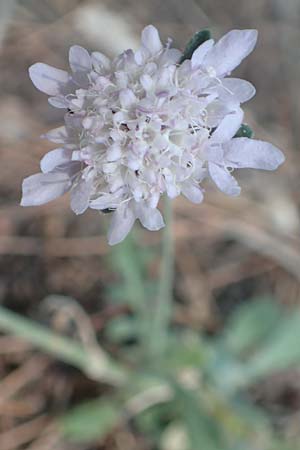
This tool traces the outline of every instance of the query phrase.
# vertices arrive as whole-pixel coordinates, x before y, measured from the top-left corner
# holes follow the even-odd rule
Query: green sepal
[[[180,60],[179,62],[180,64],[186,60],[187,59],[191,59],[194,52],[200,45],[211,38],[211,34],[209,30],[205,29],[196,33],[190,40],[186,46],[183,55]]]
[[[248,125],[244,124],[242,124],[234,137],[235,138],[240,138],[242,137],[251,138],[254,136],[254,132],[253,131]]]

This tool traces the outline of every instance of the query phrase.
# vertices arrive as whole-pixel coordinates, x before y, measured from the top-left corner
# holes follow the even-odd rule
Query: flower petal
[[[199,46],[194,52],[192,56],[191,61],[192,69],[198,68],[202,63],[204,59],[208,52],[212,49],[214,45],[214,41],[213,39],[209,39]]]
[[[257,40],[257,30],[232,30],[220,39],[212,49],[208,53],[204,59],[204,64],[209,67],[209,66],[213,67],[216,71],[217,76],[223,76],[229,73],[240,64],[242,60],[250,54],[254,48]]]
[[[235,135],[243,121],[244,113],[242,109],[238,108],[234,113],[226,115],[219,125],[213,133],[210,140],[211,143],[216,142],[220,143],[227,142]]]
[[[41,138],[43,138],[47,139],[52,142],[62,144],[60,143],[64,143],[68,142],[69,138],[69,136],[67,130],[65,126],[63,126],[53,129],[42,135],[41,134]]]
[[[136,219],[134,212],[128,204],[123,204],[113,213],[112,218],[108,232],[108,241],[109,245],[114,245],[124,240],[130,231]]]
[[[120,204],[121,200],[121,198],[115,194],[112,194],[108,193],[102,195],[96,199],[90,201],[90,208],[99,210],[103,210],[108,209],[108,208],[113,209],[117,208]]]
[[[100,69],[109,70],[111,65],[110,60],[107,56],[100,52],[94,52],[91,54],[91,58],[92,62],[96,68]]]
[[[230,196],[238,196],[241,190],[237,182],[234,177],[230,174],[226,168],[220,166],[210,162],[208,166],[209,173],[212,179],[220,190],[226,194]]]
[[[87,182],[86,180],[82,179],[80,179],[80,181],[72,187],[71,194],[71,204],[70,202],[71,208],[75,214],[81,214],[88,208],[91,191],[91,182]]]
[[[69,76],[67,72],[63,70],[55,68],[46,64],[42,63],[36,63],[29,68],[29,75],[35,87],[46,94],[55,96],[60,94],[63,88],[68,82]]]
[[[71,186],[71,181],[69,177],[66,173],[54,173],[56,172],[44,174],[40,173],[32,175],[24,180],[22,186],[23,193],[21,203],[22,206],[35,206],[44,204],[51,201],[67,192]]]
[[[185,197],[195,204],[200,204],[203,200],[203,193],[200,187],[191,182],[187,181],[181,185],[181,191]]]
[[[70,48],[69,53],[69,63],[71,68],[73,72],[87,72],[91,71],[92,67],[91,58],[88,51],[82,47],[77,45],[75,45]]]
[[[153,55],[157,54],[163,47],[160,39],[158,31],[153,25],[148,25],[150,26],[145,27],[143,31],[142,30],[141,40],[143,47],[144,47]]]
[[[48,98],[48,103],[52,106],[56,107],[57,108],[64,109],[68,108],[69,104],[69,102],[63,95],[59,95],[57,96]]]
[[[270,143],[258,140],[246,138],[235,138],[223,146],[225,151],[225,158],[232,167],[241,168],[251,168],[267,170],[275,170],[284,162],[285,158],[282,152],[276,147]]]
[[[230,100],[230,97],[234,97],[239,103],[243,103],[251,99],[255,95],[256,91],[255,87],[248,81],[236,78],[226,78],[222,80],[222,84],[226,90],[225,94]]]
[[[131,89],[127,88],[121,90],[119,95],[121,106],[126,109],[131,108],[137,101],[137,99],[135,95]]]
[[[62,164],[64,164],[70,161],[72,156],[72,151],[63,148],[59,148],[53,150],[49,152],[44,156],[40,162],[40,166],[43,173],[47,173],[50,172],[56,167]]]
[[[178,62],[182,56],[182,52],[180,50],[173,48],[169,48],[171,49],[165,49],[160,58],[159,59],[159,65],[170,65],[178,63]]]
[[[136,212],[137,216],[141,223],[144,227],[151,231],[156,231],[160,229],[165,226],[165,224],[162,216],[159,210],[155,208],[148,207],[144,205],[140,204],[136,204]]]

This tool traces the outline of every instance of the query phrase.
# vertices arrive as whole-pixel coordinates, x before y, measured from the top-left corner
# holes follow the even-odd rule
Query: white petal
[[[227,114],[231,113],[233,108],[229,108],[230,105],[224,103],[216,100],[216,101],[211,102],[206,108],[207,114],[206,121],[206,125],[212,128],[217,127]]]
[[[120,197],[119,197],[114,194],[108,194],[108,193],[102,195],[98,198],[94,200],[90,201],[90,208],[99,210],[103,210],[109,208],[114,209],[118,207],[121,201]]]
[[[254,48],[256,43],[258,34],[256,30],[232,30],[220,39],[212,49],[208,53],[204,59],[204,64],[208,67],[212,67],[216,70],[217,76],[223,76],[229,73],[240,64],[242,60],[250,54]]]
[[[225,117],[213,133],[210,139],[210,142],[216,142],[220,143],[227,142],[234,136],[240,127],[243,121],[244,113],[242,109],[238,108],[235,112],[226,116]]]
[[[50,172],[56,167],[62,164],[68,163],[71,159],[72,153],[70,150],[62,148],[58,148],[51,151],[46,154],[42,159],[40,163],[40,166],[43,173],[47,173]]]
[[[135,95],[132,91],[131,89],[127,89],[127,88],[121,90],[119,95],[120,101],[122,108],[123,108],[127,109],[131,107],[135,104],[137,100]]]
[[[27,178],[23,181],[22,187],[23,193],[21,203],[22,206],[34,206],[41,205],[53,200],[58,197],[62,195],[70,189],[71,185],[71,181],[68,175],[62,172],[63,173],[51,173],[45,174],[39,173],[31,176]]]
[[[57,108],[63,109],[68,108],[69,104],[69,101],[63,96],[56,96],[54,97],[49,97],[48,99],[48,103],[53,106]]]
[[[68,142],[68,134],[67,130],[65,126],[63,126],[53,129],[41,136],[43,138],[45,138],[52,142],[62,144],[60,143],[64,143]]]
[[[128,204],[123,204],[113,213],[112,218],[108,232],[108,241],[109,245],[114,245],[124,240],[127,235],[130,231],[136,219],[136,217],[133,211]]]
[[[270,143],[262,141],[246,138],[233,138],[231,141],[224,145],[225,153],[225,158],[232,167],[243,168],[251,168],[267,170],[275,170],[284,162],[285,158],[282,152],[276,147]]]
[[[207,54],[212,48],[214,44],[214,40],[213,39],[209,39],[199,46],[194,52],[191,59],[192,68],[194,69],[198,67],[202,64],[204,58]]]
[[[86,180],[82,179],[77,183],[77,184],[72,187],[71,194],[71,208],[75,213],[76,214],[81,214],[88,208],[91,190],[91,182],[87,182]]]
[[[155,208],[148,207],[144,205],[140,204],[136,204],[136,210],[137,216],[141,223],[144,227],[151,231],[156,231],[160,229],[165,226],[163,218],[159,210]]]
[[[69,53],[69,63],[71,68],[73,72],[88,72],[92,70],[91,58],[88,51],[82,47],[77,45],[75,45],[70,48]]]
[[[142,74],[142,77],[141,75],[140,80],[141,84],[145,91],[150,91],[152,88],[154,84],[152,77],[151,77],[147,74]]]
[[[237,182],[233,176],[231,176],[229,172],[224,168],[213,163],[209,163],[208,166],[209,173],[212,179],[220,190],[226,194],[232,196],[238,196],[241,190]]]
[[[249,82],[248,81],[236,78],[226,78],[222,80],[222,85],[225,87],[227,91],[225,95],[229,96],[234,96],[239,103],[243,103],[249,100],[255,95],[256,91],[255,87]]]
[[[93,64],[97,67],[98,66],[100,66],[100,68],[104,68],[105,70],[109,70],[110,68],[110,61],[108,57],[107,57],[103,54],[99,52],[93,52],[91,55],[91,59]]]
[[[181,187],[181,191],[185,197],[189,199],[192,203],[198,204],[202,202],[203,200],[203,193],[200,187],[192,183],[187,181],[188,182],[183,183]]]
[[[53,67],[43,63],[36,63],[29,68],[29,75],[35,87],[41,91],[49,95],[59,95],[63,88],[68,82],[69,76],[67,72]]]
[[[145,27],[142,33],[141,37],[142,45],[153,55],[157,54],[163,47],[157,29],[152,25],[148,25],[150,26]]]
[[[169,49],[165,49],[158,61],[159,65],[170,65],[178,63],[182,55],[182,53],[180,50],[173,48]]]

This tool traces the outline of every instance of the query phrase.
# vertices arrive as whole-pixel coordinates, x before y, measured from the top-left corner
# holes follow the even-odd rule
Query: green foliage
[[[200,45],[211,38],[211,34],[209,30],[205,29],[194,34],[194,35],[190,40],[186,46],[180,61],[180,64],[186,60],[187,59],[191,59],[194,52]]]
[[[270,298],[261,298],[245,304],[238,309],[233,313],[221,338],[228,350],[237,356],[245,356],[255,350],[265,338],[271,335],[280,322],[282,313],[281,308]]]
[[[131,419],[139,433],[143,433],[154,450],[300,450],[297,443],[290,444],[280,433],[275,434],[267,414],[254,404],[249,395],[249,388],[267,377],[287,368],[300,366],[300,311],[283,308],[272,298],[261,298],[251,299],[234,311],[224,328],[216,337],[209,337],[201,331],[197,332],[182,326],[166,328],[166,350],[158,364],[150,358],[148,340],[154,338],[151,334],[152,302],[156,291],[154,281],[148,279],[149,263],[153,263],[156,254],[145,250],[137,251],[137,244],[130,236],[123,244],[115,248],[112,254],[111,263],[118,276],[119,284],[108,291],[120,305],[125,305],[124,312],[110,321],[105,330],[105,338],[119,350],[115,359],[109,357],[96,341],[91,345],[60,336],[28,319],[23,318],[0,307],[0,329],[22,337],[43,350],[76,367],[95,380],[112,385],[111,389],[99,399],[79,404],[58,420],[67,439],[78,442],[98,442]],[[179,441],[182,448],[175,447]]]
[[[83,403],[73,409],[61,419],[60,424],[63,434],[69,439],[76,442],[87,442],[103,438],[117,426],[122,417],[122,406],[112,397],[103,397],[99,399]]]
[[[237,138],[243,137],[250,138],[254,137],[254,133],[252,129],[247,125],[246,124],[242,124],[234,137]]]

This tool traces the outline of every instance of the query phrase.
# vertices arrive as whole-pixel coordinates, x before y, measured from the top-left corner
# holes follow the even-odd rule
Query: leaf
[[[109,322],[105,329],[105,333],[108,338],[113,342],[118,343],[131,339],[136,338],[138,331],[138,327],[137,320],[132,317],[125,316],[119,317],[114,319]]]
[[[199,398],[194,392],[186,390],[174,382],[175,398],[180,406],[181,419],[185,426],[188,436],[190,445],[189,448],[193,450],[200,447],[206,450],[226,450],[228,448],[225,442],[225,437],[223,434],[221,429],[216,421],[210,415],[201,404]]]
[[[252,138],[254,137],[254,133],[252,129],[247,125],[246,124],[242,124],[234,137],[235,138],[239,138],[243,137]]]
[[[179,334],[170,335],[169,346],[165,361],[166,366],[173,371],[175,370],[185,369],[189,367],[195,368],[200,370],[205,364],[210,355],[211,349],[207,342],[194,332],[190,331],[186,331]]]
[[[200,45],[211,38],[211,34],[209,30],[205,29],[196,33],[190,40],[186,46],[183,55],[180,60],[179,63],[183,63],[186,59],[191,59],[194,52]]]
[[[279,323],[282,316],[282,312],[281,309],[275,301],[270,298],[260,298],[253,300],[242,306],[232,315],[220,340],[227,348],[230,351],[236,355],[246,354],[251,352],[264,340],[272,333]]]
[[[60,419],[60,425],[65,436],[69,439],[76,442],[88,442],[96,439],[98,440],[103,438],[115,428],[122,418],[122,410],[119,403],[115,399],[107,397],[103,397],[99,399],[83,403],[72,410]]]
[[[265,344],[253,357],[249,363],[249,370],[253,377],[256,378],[270,374],[293,366],[300,365],[300,348],[299,344],[300,340],[300,312],[298,309],[296,312],[290,313],[285,317],[281,317],[280,323],[274,330],[274,331]]]

